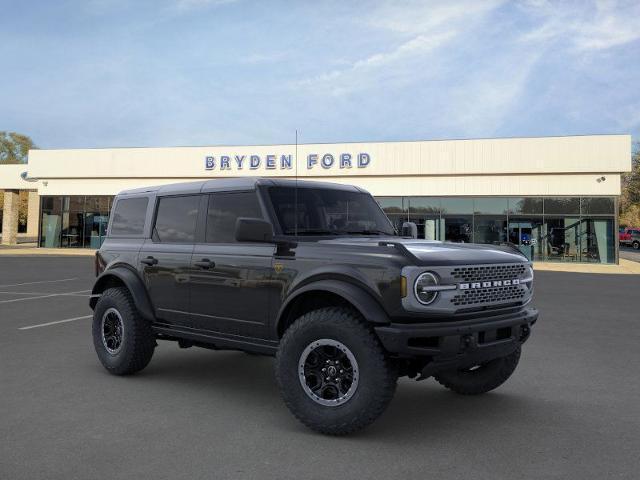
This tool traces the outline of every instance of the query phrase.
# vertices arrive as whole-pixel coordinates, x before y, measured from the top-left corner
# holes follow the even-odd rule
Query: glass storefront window
[[[543,211],[543,202],[542,197],[522,197],[518,198],[508,198],[508,204],[509,206],[508,211],[509,215],[542,215]]]
[[[441,198],[437,197],[408,197],[409,216],[421,216],[426,214],[433,215],[439,215],[441,208]]]
[[[579,261],[580,251],[580,245],[581,223],[579,217],[549,217],[545,216],[543,227],[543,250],[547,261]]]
[[[508,211],[508,198],[493,197],[491,198],[476,198],[474,201],[474,213],[477,215],[481,214],[496,215],[506,215]]]
[[[473,214],[473,206],[474,200],[471,198],[443,198],[441,202],[441,211],[443,215],[450,214]]]
[[[443,224],[440,218],[441,198],[437,197],[408,197],[409,211],[409,221],[416,223],[418,232],[418,238],[430,240],[444,240],[444,233]]]
[[[41,233],[39,242],[41,247],[50,248],[60,247],[60,236],[62,225],[62,201],[63,197],[41,197],[41,223],[40,227]]]
[[[599,218],[587,219],[583,218],[581,228],[581,238],[580,261],[585,262],[610,263],[615,262],[615,240],[617,236],[614,236],[614,219]]]
[[[473,217],[469,215],[470,216],[444,216],[444,240],[459,243],[469,243],[473,242]]]
[[[544,256],[542,237],[542,217],[531,217],[509,216],[508,223],[508,241],[516,246],[525,256],[531,260],[542,260]]]
[[[39,246],[49,248],[67,247],[76,248],[99,248],[105,236],[113,196],[41,196],[41,220]]]
[[[493,244],[500,244],[507,241],[507,219],[506,215],[501,217],[489,216],[482,215],[474,217],[474,235],[473,239],[474,243]]]
[[[377,202],[391,221],[398,232],[401,232],[402,226],[404,222],[408,221],[407,209],[405,207],[403,197],[376,197]]]
[[[557,261],[615,263],[615,197],[459,197],[455,198],[433,197],[376,197],[378,202],[399,232],[406,221],[413,221],[418,227],[418,238],[455,242],[495,244],[508,241],[514,244],[529,258],[536,261]],[[105,237],[113,196],[42,196],[41,201],[41,233],[39,244],[44,247],[74,247],[99,248]]]
[[[602,214],[607,215],[615,215],[615,202],[613,197],[583,197],[581,200],[581,215],[598,215]]]
[[[64,197],[63,206],[61,241],[61,247],[83,247],[84,211],[84,196],[72,196],[70,197]]]
[[[549,197],[544,199],[544,216],[561,214],[566,215],[580,215],[580,197]]]

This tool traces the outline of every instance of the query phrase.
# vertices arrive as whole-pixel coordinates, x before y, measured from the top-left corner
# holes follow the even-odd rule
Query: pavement
[[[623,247],[621,246],[619,252],[620,250],[620,258],[623,259],[630,261],[636,262],[640,262],[640,250],[636,250],[631,247]]]
[[[275,384],[272,358],[194,348],[182,350],[172,343],[161,342],[149,366],[136,376],[118,377],[108,374],[98,362],[91,341],[88,296],[94,276],[91,257],[0,256],[0,479],[59,479],[351,479],[546,479],[638,479],[640,468],[640,379],[639,276],[537,271],[535,304],[541,313],[514,376],[498,390],[479,397],[461,397],[446,390],[431,379],[421,382],[401,378],[395,398],[386,413],[366,431],[343,439],[317,435],[298,423],[283,405]]]

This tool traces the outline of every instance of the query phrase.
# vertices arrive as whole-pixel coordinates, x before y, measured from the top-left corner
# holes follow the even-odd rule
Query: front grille
[[[457,280],[465,282],[470,282],[496,280],[505,280],[519,278],[525,273],[527,267],[523,264],[506,264],[502,265],[475,266],[463,267],[458,267],[451,270],[451,277]]]
[[[457,294],[451,299],[451,303],[457,306],[482,304],[498,302],[517,301],[521,300],[525,295],[525,291],[523,287],[516,285],[509,286],[491,287],[474,290],[466,290],[461,293]]]

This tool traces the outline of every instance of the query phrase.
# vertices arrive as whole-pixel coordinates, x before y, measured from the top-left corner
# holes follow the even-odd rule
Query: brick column
[[[15,245],[17,242],[18,218],[19,202],[19,190],[4,190],[4,201],[2,227],[2,245]]]
[[[37,191],[29,191],[28,196],[27,223],[27,231],[26,233],[28,237],[37,237],[38,233],[40,217],[40,202],[39,195]]]

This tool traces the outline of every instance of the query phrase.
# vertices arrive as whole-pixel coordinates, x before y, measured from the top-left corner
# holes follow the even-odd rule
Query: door
[[[237,217],[264,218],[255,190],[251,192],[236,192],[214,193],[209,196],[205,219],[205,243],[196,244],[192,257],[191,270],[191,309],[193,327],[208,331],[257,338],[268,338],[270,329],[268,312],[269,296],[275,290],[272,284],[272,265],[275,244],[235,242],[235,226]]]
[[[189,324],[189,272],[196,234],[196,224],[201,195],[158,197],[155,222],[151,239],[146,240],[139,255],[140,267],[154,311],[159,322],[178,326]]]

